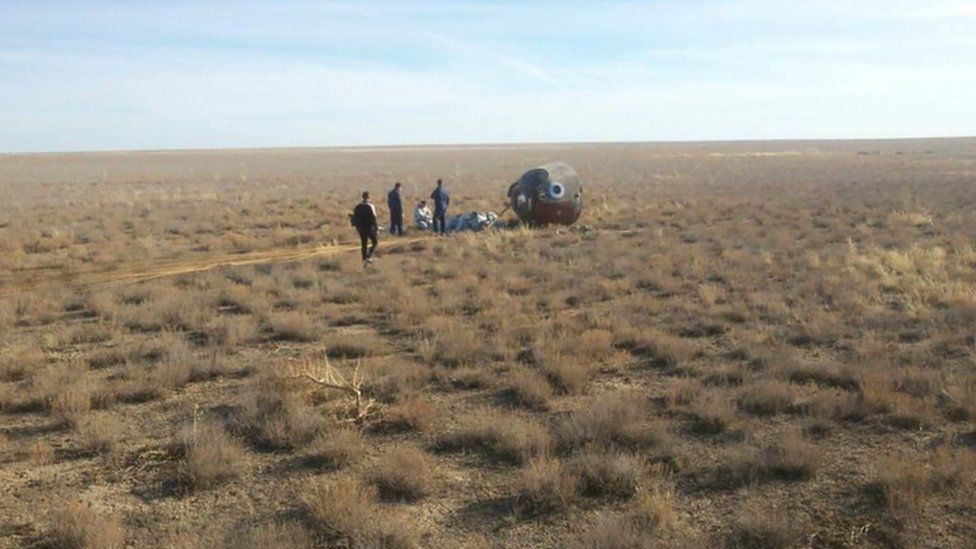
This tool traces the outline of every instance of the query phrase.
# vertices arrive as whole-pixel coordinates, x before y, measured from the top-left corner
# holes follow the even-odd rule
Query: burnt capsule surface
[[[583,199],[582,195],[583,191],[579,176],[573,168],[564,162],[553,162],[528,171],[517,181],[509,187],[508,196],[512,208],[523,222],[535,225],[557,224],[570,225],[578,219],[582,210]]]

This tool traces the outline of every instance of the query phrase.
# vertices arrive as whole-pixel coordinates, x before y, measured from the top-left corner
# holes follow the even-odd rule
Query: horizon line
[[[240,147],[207,147],[199,148],[167,147],[152,149],[103,149],[0,152],[0,157],[117,154],[162,154],[187,153],[256,152],[297,151],[306,150],[352,152],[419,150],[501,148],[635,145],[694,145],[727,144],[791,143],[868,142],[929,141],[963,140],[976,139],[976,134],[970,135],[948,135],[873,137],[845,137],[811,138],[796,137],[782,138],[757,138],[650,140],[568,141],[487,142],[396,144],[330,145],[280,145]]]

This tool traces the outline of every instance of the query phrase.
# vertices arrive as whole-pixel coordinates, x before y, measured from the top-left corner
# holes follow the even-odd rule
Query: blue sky
[[[284,1],[197,2],[0,0],[0,152],[183,148],[518,142],[880,137],[976,135],[976,0],[880,1],[665,0],[644,2],[516,1],[442,2],[421,0],[340,2]]]

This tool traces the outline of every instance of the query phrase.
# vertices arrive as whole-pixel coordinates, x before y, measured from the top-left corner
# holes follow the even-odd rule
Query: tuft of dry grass
[[[521,477],[519,499],[524,511],[534,514],[540,514],[565,510],[571,506],[577,497],[578,485],[578,480],[573,471],[556,458],[542,457],[531,460],[527,466],[523,469]]]
[[[48,529],[48,542],[53,547],[67,549],[113,549],[125,547],[125,532],[121,518],[118,514],[101,509],[96,509],[92,505],[79,502],[68,502],[50,514]]]
[[[0,356],[0,382],[14,382],[21,381],[33,376],[35,372],[41,368],[45,361],[45,355],[38,349],[24,345],[18,345],[5,349]]]
[[[388,512],[381,514],[376,503],[377,493],[374,487],[365,487],[353,478],[343,477],[336,480],[316,479],[303,490],[300,496],[304,508],[321,529],[355,547],[381,547],[395,549],[419,547],[419,537],[416,530],[396,515]]]
[[[272,375],[263,375],[255,378],[245,393],[233,423],[235,430],[241,432],[255,447],[267,449],[293,449],[305,446],[328,427],[329,421],[314,407],[308,401],[304,393],[290,380]]]
[[[504,391],[505,396],[516,405],[525,408],[535,410],[546,410],[553,393],[552,388],[546,379],[533,371],[523,367],[518,367],[509,373],[509,380]]]
[[[381,497],[388,500],[401,501],[417,501],[430,493],[433,481],[433,468],[429,458],[423,451],[409,446],[398,446],[387,452],[379,461],[369,476],[369,483],[377,487]]]
[[[413,394],[404,398],[399,402],[387,410],[383,424],[386,427],[394,430],[427,432],[431,428],[436,415],[436,409],[427,399],[417,394]]]
[[[694,343],[684,338],[672,335],[654,328],[650,328],[644,331],[632,341],[626,341],[618,343],[630,348],[631,354],[649,360],[653,365],[661,367],[674,368],[693,357],[695,353],[695,347]]]
[[[183,483],[194,489],[205,489],[213,487],[240,476],[244,471],[246,464],[246,455],[243,447],[220,426],[209,422],[202,422],[194,425],[183,442],[184,459],[179,468],[179,476]]]
[[[620,391],[602,394],[589,400],[583,408],[570,414],[558,425],[557,434],[562,445],[571,448],[576,448],[591,444],[603,447],[614,445],[630,448],[646,448],[665,444],[667,437],[667,424],[665,420],[652,418],[649,412],[646,397],[635,391]]]
[[[273,314],[266,318],[263,329],[269,340],[276,341],[311,342],[318,340],[322,331],[309,316],[302,312],[293,311]]]
[[[83,451],[96,454],[107,454],[115,451],[122,437],[122,425],[116,417],[108,413],[97,413],[86,416],[77,426],[77,434],[80,446]]]
[[[699,399],[692,405],[691,412],[693,418],[692,431],[703,434],[717,434],[729,432],[735,428],[739,422],[737,411],[729,399],[718,393],[709,393]]]
[[[522,415],[501,412],[493,410],[484,410],[461,419],[459,428],[440,437],[437,443],[439,448],[450,451],[471,450],[486,454],[502,461],[518,464],[523,463],[534,457],[546,454],[551,447],[552,439],[546,428],[541,424]]]
[[[729,548],[742,549],[753,549],[794,547],[802,538],[802,530],[797,527],[796,521],[779,510],[768,506],[747,505],[739,511],[735,518],[726,544]]]
[[[756,384],[745,388],[739,395],[739,405],[742,410],[754,415],[766,416],[784,413],[788,412],[793,405],[797,393],[793,385],[776,380],[764,380]]]
[[[310,464],[323,466],[336,469],[350,465],[362,459],[366,451],[366,443],[359,431],[347,428],[339,428],[322,433],[315,438],[309,446],[309,451],[306,459]]]
[[[569,546],[575,549],[652,549],[677,546],[699,546],[672,540],[667,535],[676,519],[672,490],[660,483],[651,488],[640,493],[620,515],[604,515],[589,529],[571,541]]]
[[[597,497],[608,496],[612,497],[627,498],[633,497],[637,493],[645,471],[644,463],[637,456],[611,451],[600,451],[590,450],[577,455],[570,461],[569,469],[579,480],[580,489],[583,495]]]
[[[275,521],[255,526],[248,531],[247,535],[240,539],[235,535],[233,541],[233,545],[242,549],[310,549],[316,546],[310,534],[301,525],[291,522],[279,522]]]

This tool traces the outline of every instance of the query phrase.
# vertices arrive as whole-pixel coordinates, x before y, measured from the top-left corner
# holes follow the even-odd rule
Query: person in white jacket
[[[433,217],[431,211],[427,206],[425,200],[421,200],[417,205],[414,211],[414,222],[417,229],[424,231],[431,230],[433,223]]]

